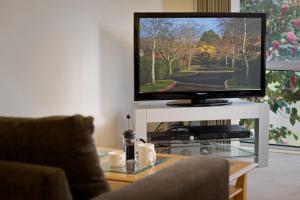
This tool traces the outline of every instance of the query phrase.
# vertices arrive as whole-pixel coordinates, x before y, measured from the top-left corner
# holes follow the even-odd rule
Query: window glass
[[[269,138],[270,144],[287,145],[300,147],[300,118],[299,114],[300,110],[300,28],[300,3],[296,0],[240,0],[240,8],[241,12],[263,12],[267,13],[267,25],[266,52],[267,68],[266,79],[267,83],[266,92],[266,97],[262,100],[270,105],[270,129]]]

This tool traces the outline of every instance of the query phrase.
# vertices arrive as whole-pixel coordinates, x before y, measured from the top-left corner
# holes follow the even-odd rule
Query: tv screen
[[[265,23],[265,14],[259,13],[211,13],[207,14],[193,13],[135,13],[135,27],[134,31],[135,45],[135,100],[183,99],[201,99],[235,97],[264,96],[264,91],[265,68],[264,51]]]

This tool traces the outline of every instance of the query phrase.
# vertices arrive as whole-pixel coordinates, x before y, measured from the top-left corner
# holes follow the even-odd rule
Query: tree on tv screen
[[[195,18],[191,19],[177,18],[142,18],[140,22],[140,83],[142,92],[168,91],[193,90],[199,90],[199,85],[214,90],[228,90],[241,89],[246,87],[250,89],[259,89],[259,81],[256,74],[259,73],[260,47],[261,38],[260,19],[250,18],[225,18],[221,19],[215,18]],[[202,81],[204,72],[212,82]],[[220,80],[215,80],[220,76]]]

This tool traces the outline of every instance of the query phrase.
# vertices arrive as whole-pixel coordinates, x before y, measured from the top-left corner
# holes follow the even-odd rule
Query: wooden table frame
[[[230,164],[230,171],[229,184],[230,182],[229,191],[229,196],[230,200],[247,200],[247,173],[258,166],[256,163],[245,162],[236,160],[229,160]],[[152,168],[146,170],[134,175],[130,174],[117,173],[111,172],[104,172],[107,182],[108,181],[112,190],[120,188],[137,181],[143,178],[169,166],[175,163],[180,160],[188,158],[189,157],[184,156],[168,154],[157,154],[157,156],[162,157],[169,158],[169,159],[158,165]]]
[[[247,200],[247,173],[257,167],[258,165],[257,163],[253,163],[240,161],[236,160],[229,160],[230,164],[230,171],[229,184],[230,182],[229,191],[229,196],[230,200]]]

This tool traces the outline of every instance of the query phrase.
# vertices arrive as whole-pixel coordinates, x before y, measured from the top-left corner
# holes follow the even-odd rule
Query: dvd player
[[[149,132],[148,135],[148,140],[153,141],[158,141],[175,140],[189,140],[193,141],[194,140],[198,140],[198,136],[194,134],[189,131],[166,131],[162,132]]]
[[[242,138],[246,138],[250,137],[250,131],[238,125],[218,125],[216,126],[193,126],[189,128],[191,133],[197,135],[199,140],[216,139],[225,139]]]
[[[203,140],[224,139],[242,138],[246,138],[250,137],[250,131],[238,125],[218,125],[216,126],[195,126],[187,127],[189,128],[185,131],[175,131],[153,132],[149,132],[148,135],[148,140],[151,141],[182,140],[187,140],[191,141],[198,140]]]

